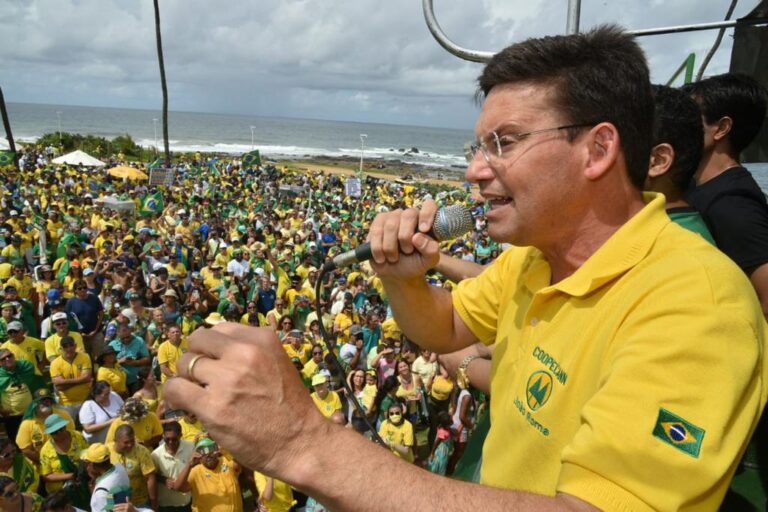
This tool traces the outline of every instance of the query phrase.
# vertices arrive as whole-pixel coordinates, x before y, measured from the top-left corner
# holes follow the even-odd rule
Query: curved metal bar
[[[433,0],[422,0],[424,15],[428,28],[438,43],[450,53],[465,60],[482,63],[488,63],[495,53],[471,50],[459,46],[447,38],[437,21],[434,14]]]
[[[662,27],[651,29],[631,30],[627,32],[637,36],[643,36],[694,31],[703,30],[707,30],[734,27],[738,25],[755,25],[768,24],[768,18],[755,18],[751,19],[743,19],[704,23],[685,25]]]

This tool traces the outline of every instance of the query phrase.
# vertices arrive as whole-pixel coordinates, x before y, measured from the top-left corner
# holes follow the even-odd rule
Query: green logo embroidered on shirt
[[[652,435],[664,442],[696,458],[698,458],[705,433],[705,430],[691,423],[663,408],[660,408],[658,417],[653,430]]]

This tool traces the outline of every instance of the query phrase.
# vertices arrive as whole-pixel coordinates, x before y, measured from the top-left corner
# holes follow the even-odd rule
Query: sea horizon
[[[253,148],[270,158],[309,158],[318,156],[359,158],[362,150],[364,158],[395,160],[414,165],[463,172],[466,165],[463,153],[464,143],[474,137],[472,131],[437,127],[301,118],[201,112],[169,111],[169,148],[175,152],[204,152],[234,155],[246,153]],[[142,147],[162,146],[161,111],[149,109],[79,106],[41,103],[24,103],[7,103],[14,140],[23,143],[33,142],[46,133],[65,132],[99,136],[110,139],[127,133]],[[365,135],[365,147],[361,148],[361,134]]]

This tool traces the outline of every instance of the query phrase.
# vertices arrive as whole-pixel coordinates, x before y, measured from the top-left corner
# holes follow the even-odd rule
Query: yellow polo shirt
[[[289,512],[296,502],[293,497],[293,490],[288,484],[277,479],[273,479],[273,486],[272,495],[269,500],[261,500],[269,512]],[[263,496],[267,483],[267,476],[258,472],[254,472],[254,479],[260,496]]]
[[[46,476],[52,474],[60,474],[65,473],[62,466],[55,448],[50,438],[43,446],[40,453],[40,472],[41,476]],[[88,444],[79,432],[70,432],[72,439],[67,455],[77,466],[81,454],[88,446]],[[45,487],[48,493],[55,492],[63,487],[64,482],[46,482]]]
[[[36,416],[29,419],[23,420],[19,428],[16,438],[16,443],[20,449],[31,448],[38,452],[50,437],[45,431],[44,422]],[[67,428],[74,433],[75,429],[75,424],[68,412],[62,408],[52,407],[52,413],[60,416],[64,419],[69,422]]]
[[[169,369],[176,374],[177,368],[177,362],[181,357],[185,353],[189,350],[188,342],[186,338],[182,337],[178,347],[174,345],[168,340],[165,341],[159,346],[157,356],[159,365],[167,364]],[[168,377],[163,372],[162,377],[162,383],[165,383]]]
[[[414,444],[414,438],[413,425],[407,420],[404,419],[400,425],[396,425],[387,420],[383,421],[378,433],[385,441],[391,444],[398,444],[413,448]],[[398,457],[410,462],[414,462],[414,455],[412,450],[404,457],[392,447],[391,451]]]
[[[80,377],[87,371],[92,371],[92,366],[90,357],[86,354],[78,352],[72,362],[66,361],[64,357],[58,357],[51,363],[50,372],[52,378],[59,377],[66,379],[71,379]],[[86,382],[63,389],[57,389],[59,401],[62,405],[73,405],[80,404],[86,400],[89,394],[91,387],[91,382]]]
[[[110,461],[114,464],[122,464],[125,468],[129,478],[131,489],[131,502],[137,505],[149,504],[149,495],[146,477],[157,470],[151,456],[151,452],[145,447],[137,443],[131,451],[124,453],[117,452],[114,441],[107,444],[110,451]]]
[[[126,383],[127,379],[127,375],[120,365],[116,364],[114,368],[111,368],[103,366],[99,367],[96,378],[97,381],[103,380],[109,383],[112,390],[117,393],[123,395],[128,392]]]
[[[2,344],[0,348],[9,350],[17,360],[25,360],[31,363],[35,370],[35,375],[43,376],[38,366],[38,362],[44,358],[45,346],[41,340],[30,336],[25,336],[22,342],[17,344],[9,340]]]
[[[152,439],[162,435],[162,425],[157,415],[150,411],[147,415],[135,423],[131,424],[137,441],[143,444],[147,444]],[[129,423],[118,417],[111,424],[106,437],[106,443],[114,442],[117,428]]]
[[[297,358],[301,360],[302,364],[306,364],[311,356],[311,344],[307,343],[302,343],[298,349],[294,348],[292,344],[288,343],[284,343],[283,347],[287,354],[290,359]]]
[[[322,414],[327,418],[329,418],[337,411],[342,411],[342,404],[339,396],[335,391],[329,390],[325,398],[326,399],[321,399],[316,392],[311,393],[311,397],[313,401]]]
[[[572,494],[601,509],[652,510],[717,510],[765,403],[765,322],[753,288],[740,269],[701,237],[671,222],[665,213],[663,196],[648,194],[646,207],[627,222],[570,277],[550,285],[550,267],[538,250],[530,247],[508,249],[477,278],[461,281],[453,295],[454,307],[470,330],[484,343],[495,343],[491,382],[491,430],[485,443],[481,483],[551,496],[559,492]]]
[[[188,479],[192,492],[192,512],[242,512],[242,498],[238,478],[240,470],[235,468],[230,458],[222,456],[217,467],[213,470],[209,470],[202,463],[195,466],[190,470]]]
[[[45,355],[48,360],[50,360],[54,357],[59,357],[61,354],[60,342],[62,337],[56,333],[55,333],[46,338],[45,343]],[[72,337],[76,344],[77,352],[84,353],[85,351],[82,337],[80,333],[73,331],[69,331],[68,335]]]

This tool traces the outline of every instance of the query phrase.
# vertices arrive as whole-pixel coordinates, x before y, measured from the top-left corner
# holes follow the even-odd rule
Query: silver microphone
[[[470,231],[475,224],[470,211],[462,205],[456,204],[439,209],[435,216],[431,230],[425,234],[439,242],[459,237]],[[323,270],[325,272],[340,268],[371,259],[372,255],[370,243],[366,242],[352,250],[339,254],[324,265]]]

